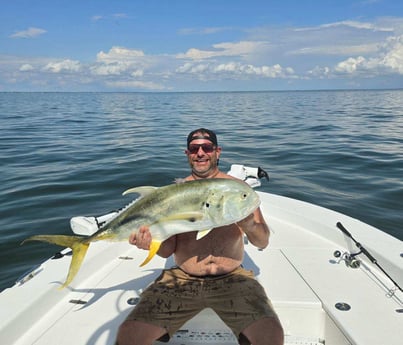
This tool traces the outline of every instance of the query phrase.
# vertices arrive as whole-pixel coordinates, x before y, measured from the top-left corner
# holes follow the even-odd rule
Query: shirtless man
[[[212,308],[231,329],[238,338],[240,344],[267,345],[283,345],[283,329],[263,289],[250,272],[241,267],[244,254],[243,234],[245,234],[250,242],[258,248],[266,248],[269,241],[269,229],[259,208],[253,213],[238,223],[215,229],[200,240],[196,240],[196,231],[175,235],[163,242],[157,254],[165,258],[173,254],[177,267],[164,271],[159,278],[144,291],[138,304],[119,328],[116,345],[151,345],[155,340],[166,341],[188,320],[206,307]],[[221,152],[215,132],[202,128],[189,133],[186,152],[192,173],[185,180],[193,180],[205,178],[234,178],[218,170],[218,163]],[[128,241],[139,248],[148,250],[151,242],[151,234],[146,226],[140,228],[138,235],[133,234]]]

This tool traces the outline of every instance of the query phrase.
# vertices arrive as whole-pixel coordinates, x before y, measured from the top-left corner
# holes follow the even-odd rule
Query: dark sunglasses
[[[198,153],[200,146],[204,152],[207,153],[211,153],[215,150],[215,146],[211,144],[205,143],[203,144],[193,144],[189,145],[188,149],[189,153],[194,154]]]

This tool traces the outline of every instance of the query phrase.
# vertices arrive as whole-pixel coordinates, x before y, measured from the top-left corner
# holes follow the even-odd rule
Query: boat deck
[[[384,235],[376,233],[369,237],[369,227],[342,215],[306,204],[267,194],[262,194],[262,210],[272,230],[270,246],[264,250],[259,250],[250,244],[246,244],[244,267],[253,270],[270,297],[284,327],[286,344],[335,345],[400,345],[403,322],[402,292],[392,290],[393,285],[368,260],[362,260],[361,266],[355,270],[333,256],[334,250],[347,251],[354,250],[341,232],[334,228],[336,221],[343,221],[368,247],[400,284],[403,280],[403,259],[399,257],[403,249],[402,242]],[[137,302],[142,290],[159,275],[162,268],[173,266],[172,259],[155,258],[143,268],[138,267],[147,254],[126,243],[97,242],[91,245],[84,263],[71,287],[61,290],[56,289],[65,278],[70,261],[69,250],[65,249],[63,258],[46,261],[23,280],[20,285],[3,291],[0,295],[0,338],[2,344],[26,345],[31,344],[40,345],[59,344],[113,345],[118,326]],[[169,344],[181,345],[186,344],[195,345],[200,344],[233,345],[237,343],[229,329],[210,309],[206,309],[182,327]],[[340,310],[336,306],[348,306],[350,310]]]

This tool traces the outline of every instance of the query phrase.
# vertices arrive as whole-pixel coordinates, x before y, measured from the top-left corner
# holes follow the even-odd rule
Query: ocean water
[[[330,91],[215,93],[0,93],[0,155],[1,159],[0,210],[0,290],[12,285],[17,278],[33,266],[53,255],[59,248],[48,245],[30,244],[20,246],[21,241],[31,235],[40,233],[57,234],[70,234],[69,219],[77,215],[100,215],[123,206],[130,200],[120,195],[126,188],[142,185],[164,185],[189,173],[185,152],[187,132],[202,126],[215,130],[223,150],[220,163],[222,170],[227,171],[232,163],[260,166],[269,172],[271,182],[264,182],[260,190],[283,195],[314,203],[355,217],[403,240],[403,90],[384,90],[380,91]]]

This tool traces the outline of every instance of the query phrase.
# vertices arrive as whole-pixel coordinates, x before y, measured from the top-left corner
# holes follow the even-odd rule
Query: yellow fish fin
[[[196,240],[198,240],[208,235],[212,229],[205,229],[207,230],[202,230],[198,231],[196,238]]]
[[[141,267],[147,264],[155,255],[158,251],[160,247],[162,242],[161,241],[153,240],[152,240],[147,258],[141,263],[140,267]]]
[[[58,289],[62,289],[69,285],[72,281],[78,272],[89,247],[89,243],[84,243],[78,242],[74,244],[73,244],[72,248],[73,252],[72,258],[69,269],[68,275],[64,284]]]
[[[61,290],[70,284],[79,270],[88,249],[90,243],[85,241],[87,238],[77,236],[55,235],[37,235],[29,238],[23,241],[22,244],[29,241],[37,241],[46,242],[58,245],[63,247],[67,247],[71,248],[73,252],[72,259],[70,265],[68,274],[66,280],[60,288]]]
[[[135,193],[140,194],[141,197],[143,197],[151,193],[157,189],[158,189],[158,187],[150,186],[140,186],[142,187],[137,187],[131,188],[123,192],[122,195],[126,195],[130,193]]]

